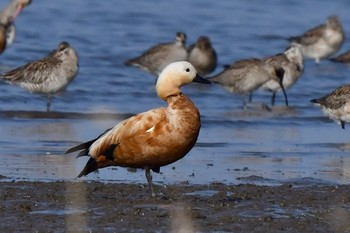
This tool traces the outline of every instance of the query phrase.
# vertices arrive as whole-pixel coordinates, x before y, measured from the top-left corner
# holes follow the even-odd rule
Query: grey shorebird
[[[64,153],[69,153],[77,151],[81,151],[77,156],[89,156],[90,158],[78,177],[85,176],[98,169],[110,166],[116,166],[145,169],[145,173],[152,196],[155,196],[152,186],[152,178],[150,170],[159,173],[161,167],[172,163],[184,157],[192,148],[195,144],[201,127],[200,114],[197,108],[188,97],[181,92],[180,87],[195,82],[210,84],[210,82],[200,77],[193,66],[188,61],[182,61],[169,64],[161,73],[157,80],[156,87],[157,94],[159,98],[167,102],[167,107],[156,108],[136,115],[121,122],[112,128],[106,131],[97,138],[69,149]]]
[[[66,42],[61,42],[56,50],[52,51],[49,55],[39,60],[31,62],[25,65],[12,70],[0,75],[5,82],[12,84],[17,85],[31,92],[47,95],[47,111],[50,111],[50,107],[52,95],[53,95],[64,90],[69,83],[74,79],[78,72],[78,55],[74,48],[73,48]]]
[[[304,70],[304,62],[303,55],[299,47],[295,46],[290,46],[292,47],[287,48],[284,53],[264,58],[263,60],[269,64],[277,66],[281,66],[284,70],[283,85],[286,90],[293,86],[300,77]],[[274,79],[270,80],[262,85],[261,89],[272,92],[271,105],[275,105],[275,100],[276,92],[281,91],[281,84]]]
[[[336,89],[332,92],[318,99],[314,99],[310,101],[317,105],[318,105],[324,113],[327,116],[339,124],[340,124],[343,129],[345,128],[345,122],[350,122],[350,85],[345,85]]]
[[[317,64],[323,59],[328,58],[337,52],[343,44],[345,37],[342,25],[338,17],[334,15],[327,17],[326,24],[322,24],[311,29],[299,36],[292,37],[288,40],[291,42],[291,45],[295,45],[300,47],[304,56],[308,58],[314,59]]]
[[[15,38],[15,28],[14,21],[24,7],[28,6],[31,2],[31,0],[12,0],[0,13],[0,54],[4,52],[4,51],[8,46],[12,44]]]
[[[210,78],[208,78],[211,82],[216,83],[222,86],[226,89],[231,92],[242,96],[243,100],[243,109],[246,110],[246,97],[259,88],[265,83],[272,79],[277,81],[280,85],[285,97],[286,105],[288,105],[288,101],[283,84],[283,80],[284,70],[282,67],[277,67],[267,63],[260,59],[253,58],[251,59],[246,59],[236,62],[232,65],[226,66],[224,70],[218,74]]]
[[[185,47],[186,39],[186,34],[182,32],[177,32],[176,37],[174,42],[165,43],[161,43],[152,47],[147,50],[141,55],[137,57],[124,62],[125,65],[129,66],[133,66],[152,74],[158,76],[165,67],[169,64],[173,62],[187,60],[187,52]]]
[[[205,36],[200,36],[196,42],[196,43],[191,45],[187,48],[188,54],[188,59],[187,59],[196,69],[198,73],[202,76],[204,76],[214,71],[217,65],[217,55],[215,50],[213,47],[209,38]]]

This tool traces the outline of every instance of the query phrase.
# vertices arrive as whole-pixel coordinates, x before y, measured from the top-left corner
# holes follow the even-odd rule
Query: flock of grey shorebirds
[[[283,91],[285,99],[285,104],[288,105],[286,90],[292,86],[304,72],[304,58],[312,58],[317,64],[322,59],[329,59],[336,62],[350,63],[350,51],[339,56],[331,58],[341,47],[345,38],[341,22],[337,16],[329,16],[326,23],[315,27],[298,36],[290,38],[290,46],[283,53],[263,58],[250,58],[237,61],[230,65],[226,65],[221,72],[211,77],[202,78],[215,70],[217,66],[217,56],[209,38],[205,36],[199,37],[196,43],[186,48],[186,34],[182,32],[176,33],[175,42],[163,43],[151,47],[138,57],[126,61],[125,65],[139,68],[157,77],[156,86],[156,92],[161,99],[167,102],[167,107],[156,108],[136,115],[121,122],[112,128],[107,130],[95,139],[69,149],[65,153],[80,151],[78,156],[89,156],[90,158],[78,177],[84,176],[100,168],[111,166],[118,166],[145,169],[145,174],[153,197],[152,178],[150,171],[159,172],[161,167],[177,161],[186,155],[196,143],[201,124],[199,111],[189,98],[181,92],[180,87],[195,82],[207,84],[214,83],[221,85],[227,90],[243,97],[243,108],[246,109],[246,97],[251,98],[254,91],[260,89],[272,92],[271,102],[273,106],[276,92]],[[47,95],[47,111],[50,111],[50,103],[53,95],[64,90],[77,74],[79,69],[77,51],[66,42],[61,42],[57,48],[42,59],[34,61],[0,75],[5,82],[19,86],[31,92]],[[345,122],[350,122],[350,85],[345,85],[325,96],[311,101],[320,106],[327,116],[344,126]],[[0,54],[13,42],[15,35],[14,21],[22,9],[30,4],[32,0],[12,0],[5,9],[0,12]]]

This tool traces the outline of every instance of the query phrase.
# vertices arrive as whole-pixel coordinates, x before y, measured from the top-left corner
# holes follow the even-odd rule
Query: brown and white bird
[[[182,32],[177,32],[176,37],[174,42],[165,43],[161,43],[152,47],[147,50],[141,55],[137,57],[123,63],[128,66],[133,66],[150,73],[154,75],[158,76],[165,67],[169,64],[173,62],[187,60],[187,52],[185,47],[186,39],[186,34]]]
[[[286,105],[288,105],[288,101],[286,93],[282,82],[283,80],[284,71],[282,67],[269,64],[260,59],[253,58],[251,59],[246,59],[238,61],[229,66],[225,66],[224,70],[218,74],[208,79],[212,82],[220,85],[230,92],[237,94],[242,96],[243,100],[243,109],[246,110],[246,97],[259,88],[265,83],[271,80],[276,80],[280,85],[285,97]]]
[[[346,122],[350,122],[350,85],[345,85],[336,89],[332,92],[318,99],[314,99],[310,101],[312,102],[319,106],[326,116],[327,116],[339,124],[340,124],[343,129],[345,128],[345,124]]]
[[[14,22],[16,18],[24,7],[28,6],[31,2],[31,0],[11,0],[9,4],[0,12],[0,54],[3,53],[6,48],[13,43],[15,36],[15,27]]]
[[[152,178],[150,170],[159,173],[161,167],[172,163],[184,157],[192,148],[195,144],[199,133],[201,124],[199,111],[189,98],[181,92],[180,87],[188,84],[192,82],[196,82],[209,84],[210,82],[200,77],[193,66],[189,62],[183,61],[170,63],[161,73],[156,82],[156,90],[159,98],[167,102],[168,106],[154,109],[136,115],[121,122],[112,128],[106,131],[95,139],[79,145],[66,151],[66,153],[82,150],[77,157],[86,155],[90,157],[85,167],[77,177],[85,176],[94,171],[100,168],[111,166],[116,166],[136,168],[144,168],[146,176],[152,196],[154,196],[152,185]]]
[[[217,57],[215,49],[213,47],[209,38],[205,36],[200,36],[195,44],[193,44],[187,48],[188,54],[188,60],[196,69],[198,73],[202,76],[204,76],[214,71],[217,65]]]
[[[311,29],[299,36],[291,37],[290,39],[291,45],[295,45],[299,47],[302,51],[303,55],[308,58],[315,59],[315,63],[319,63],[321,59],[324,59],[330,57],[338,51],[342,45],[345,39],[345,37],[342,25],[338,17],[334,15],[327,17],[326,24],[322,24]]]
[[[5,82],[19,86],[31,92],[47,95],[47,111],[50,111],[51,98],[55,94],[64,90],[69,83],[74,79],[78,72],[78,55],[74,48],[73,48],[66,42],[61,42],[56,50],[52,51],[49,55],[39,60],[31,62],[25,65],[0,75]]]
[[[282,67],[284,70],[283,85],[286,90],[293,86],[303,73],[304,67],[304,62],[303,55],[299,47],[295,46],[290,46],[292,47],[287,48],[284,53],[264,58],[263,60],[269,64]],[[281,91],[281,87],[280,83],[273,79],[263,84],[261,88],[262,89],[273,93],[271,99],[271,105],[274,105],[275,101],[276,92]]]

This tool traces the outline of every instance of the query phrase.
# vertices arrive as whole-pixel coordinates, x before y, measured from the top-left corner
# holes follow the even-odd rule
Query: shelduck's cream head
[[[210,82],[203,78],[198,75],[196,70],[192,64],[186,61],[180,61],[174,62],[169,64],[160,74],[157,80],[156,87],[157,93],[160,98],[165,100],[169,96],[177,95],[181,92],[180,89],[181,86],[186,85],[192,82],[204,83],[205,84],[210,84]]]

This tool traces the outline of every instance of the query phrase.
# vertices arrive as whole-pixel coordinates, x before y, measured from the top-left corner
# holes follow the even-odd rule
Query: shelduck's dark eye
[[[187,67],[186,72],[190,72],[190,69],[188,68]]]

